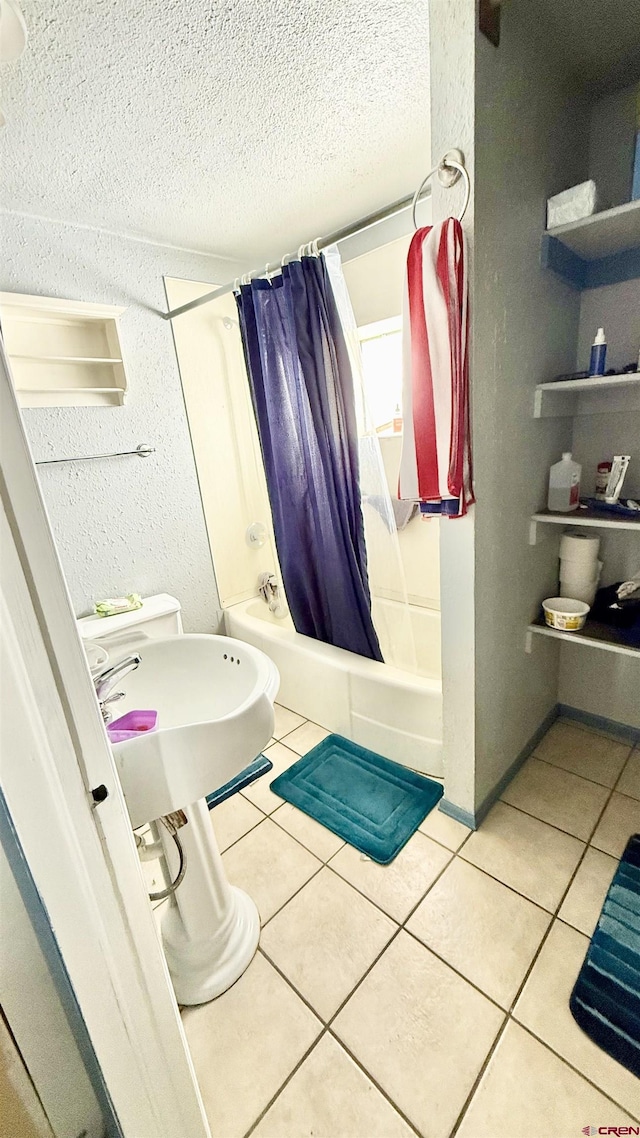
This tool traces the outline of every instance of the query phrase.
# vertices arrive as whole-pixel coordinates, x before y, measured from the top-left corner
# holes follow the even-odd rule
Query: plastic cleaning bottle
[[[565,513],[575,510],[579,507],[581,465],[573,460],[571,452],[563,452],[561,461],[551,466],[549,479],[548,506],[549,511]]]
[[[607,344],[603,327],[598,329],[594,342],[591,348],[589,371],[590,376],[604,375],[607,349]]]

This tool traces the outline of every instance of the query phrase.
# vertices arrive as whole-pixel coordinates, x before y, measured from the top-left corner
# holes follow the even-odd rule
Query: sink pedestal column
[[[207,1002],[224,992],[241,976],[253,958],[259,942],[260,920],[256,905],[245,892],[228,884],[206,802],[202,799],[184,809],[189,822],[177,832],[187,861],[185,876],[169,903],[162,921],[162,941],[177,1000],[179,1004],[191,1005]],[[163,847],[172,878],[178,873],[178,856],[175,843],[163,825],[159,825]]]

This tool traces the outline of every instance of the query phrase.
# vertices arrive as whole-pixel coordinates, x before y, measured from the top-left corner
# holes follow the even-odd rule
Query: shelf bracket
[[[529,546],[535,546],[549,539],[551,535],[551,528],[547,525],[538,521],[533,517],[529,522]]]
[[[530,629],[527,629],[525,636],[525,653],[531,655],[533,648],[533,634]]]

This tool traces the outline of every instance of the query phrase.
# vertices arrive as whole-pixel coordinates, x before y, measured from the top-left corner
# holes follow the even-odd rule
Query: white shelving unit
[[[634,531],[640,535],[640,513],[636,516],[625,517],[587,509],[579,509],[570,513],[564,514],[553,513],[547,510],[540,511],[531,516],[529,539],[529,544],[534,545],[540,541],[539,526],[576,526],[582,528],[594,528],[606,530],[621,530]],[[543,531],[543,536],[549,531]]]
[[[632,279],[640,275],[638,270],[640,245],[640,199],[546,231],[543,247],[543,262],[579,290]],[[616,414],[633,416],[640,412],[640,370],[629,373],[541,383],[535,388],[533,418],[568,417]],[[588,618],[583,629],[578,632],[568,632],[550,628],[541,614],[527,628],[526,649],[531,652],[533,639],[540,636],[640,659],[640,646],[635,635],[626,634],[612,625]],[[624,531],[640,536],[640,514],[623,516],[594,508],[581,508],[570,513],[560,514],[542,510],[530,517],[529,541],[532,546],[567,527],[593,528],[604,531]]]
[[[547,382],[537,385],[534,396],[534,418],[567,416],[572,417],[579,414],[596,414],[622,411],[634,408],[636,404],[640,409],[640,371],[610,376],[596,376],[573,380],[563,380],[555,382]],[[638,397],[633,404],[629,402],[628,391],[635,388]],[[619,393],[625,393],[618,398]]]
[[[615,628],[593,621],[587,622],[582,630],[575,632],[569,632],[552,628],[546,625],[541,617],[538,622],[533,623],[528,626],[528,641],[533,634],[573,643],[640,659],[640,647],[634,647],[626,644],[619,638],[619,634]],[[530,650],[529,643],[526,650]]]
[[[573,222],[554,227],[546,231],[548,236],[560,240],[563,244],[585,260],[595,260],[640,245],[640,200],[636,200]]]
[[[118,318],[125,310],[119,307],[11,293],[0,293],[0,311],[4,337],[19,403],[26,407],[65,406],[118,406],[124,403],[127,384],[118,331]]]

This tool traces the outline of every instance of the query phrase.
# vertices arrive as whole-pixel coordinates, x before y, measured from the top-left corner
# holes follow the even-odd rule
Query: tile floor
[[[571,1018],[567,1002],[610,881],[629,834],[640,830],[640,752],[617,738],[558,719],[475,834],[435,810],[389,868],[376,865],[269,791],[270,774],[211,812],[229,879],[249,892],[259,906],[263,927],[259,951],[241,981],[215,1002],[183,1010],[183,1018],[214,1138],[450,1138],[578,1138],[584,1127],[635,1125],[640,1117],[640,1082],[588,1040]],[[278,706],[274,741],[267,751],[278,774],[328,733]]]

